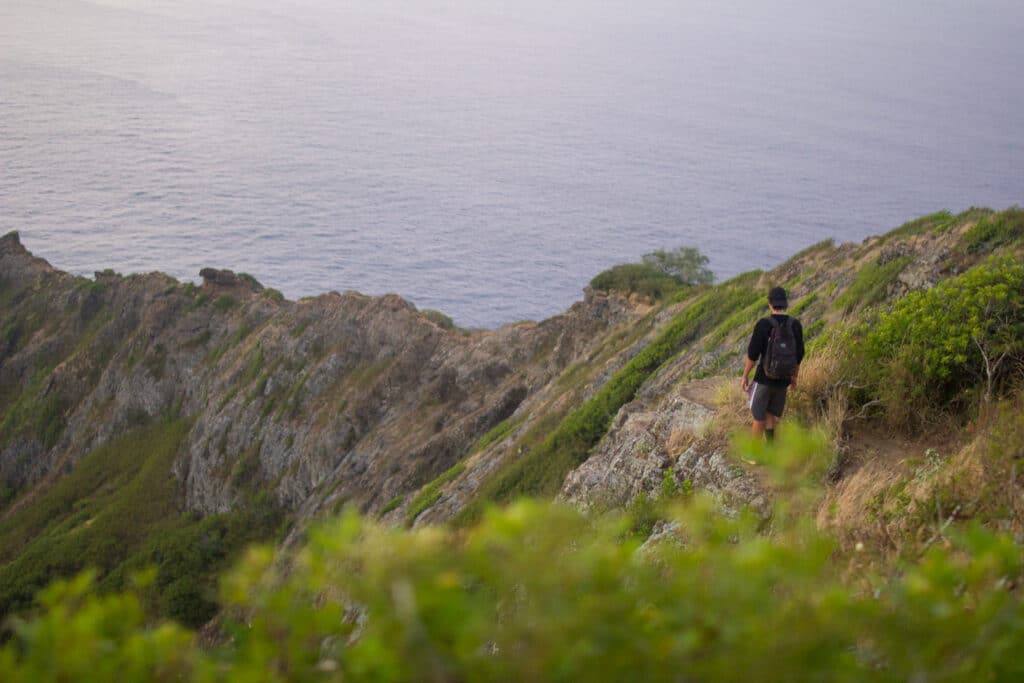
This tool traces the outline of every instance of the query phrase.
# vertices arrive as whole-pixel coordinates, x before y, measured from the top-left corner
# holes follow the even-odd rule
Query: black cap
[[[788,303],[786,291],[781,287],[775,287],[770,290],[768,297],[769,303],[773,308],[782,309],[788,308]]]

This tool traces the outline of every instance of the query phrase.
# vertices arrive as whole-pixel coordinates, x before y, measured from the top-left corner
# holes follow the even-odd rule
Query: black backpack
[[[793,328],[793,318],[788,316],[783,323],[772,317],[768,318],[772,326],[765,354],[762,360],[765,374],[769,379],[787,379],[791,377],[798,364],[797,355],[797,345]]]

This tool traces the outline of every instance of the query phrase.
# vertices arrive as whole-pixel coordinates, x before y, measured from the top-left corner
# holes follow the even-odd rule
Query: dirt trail
[[[884,532],[873,519],[872,507],[880,497],[912,478],[920,468],[927,466],[929,458],[947,459],[958,454],[967,441],[962,435],[952,439],[949,435],[930,435],[915,439],[892,434],[877,426],[862,422],[855,422],[847,426],[848,431],[842,445],[841,465],[828,485],[819,507],[817,518],[819,527],[830,529],[841,539],[852,539],[866,534],[884,536]],[[748,427],[750,418],[744,395],[740,391],[738,378],[731,376],[713,377],[685,382],[674,388],[679,396],[704,406],[715,414],[716,431],[724,439]],[[735,462],[767,490],[772,490],[771,479],[763,466],[750,464],[737,458]]]
[[[681,397],[702,405],[712,411],[717,411],[716,402],[716,397],[730,378],[722,376],[717,376],[696,380],[691,380],[678,386],[676,390]]]

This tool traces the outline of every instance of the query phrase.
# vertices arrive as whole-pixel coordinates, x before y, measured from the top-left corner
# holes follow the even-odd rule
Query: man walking
[[[756,323],[748,345],[747,356],[741,382],[742,389],[750,394],[750,408],[753,417],[752,434],[756,437],[765,436],[769,442],[773,441],[775,428],[783,414],[788,387],[796,386],[800,363],[804,355],[804,345],[802,327],[799,320],[787,315],[788,302],[785,290],[781,287],[775,287],[770,290],[768,298],[771,315],[761,319]],[[757,366],[752,387],[749,380],[750,371]]]

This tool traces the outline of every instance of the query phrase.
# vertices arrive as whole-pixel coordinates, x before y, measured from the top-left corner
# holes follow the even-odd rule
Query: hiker
[[[788,303],[786,291],[781,287],[774,287],[769,291],[768,300],[771,315],[760,319],[755,325],[748,347],[741,383],[742,389],[750,394],[750,408],[753,416],[752,433],[755,437],[764,436],[769,442],[773,441],[775,430],[783,413],[788,386],[796,386],[799,367],[804,355],[804,347],[802,327],[799,320],[786,314]],[[749,379],[750,371],[756,367],[752,386]]]

